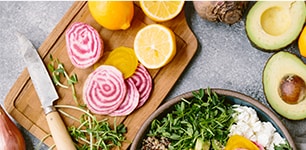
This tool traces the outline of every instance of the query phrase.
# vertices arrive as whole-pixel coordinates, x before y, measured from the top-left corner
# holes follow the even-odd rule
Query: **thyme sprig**
[[[64,88],[69,88],[69,86],[70,86],[72,90],[73,98],[76,104],[79,106],[79,104],[75,88],[75,86],[74,86],[78,81],[77,75],[75,73],[70,76],[69,75],[65,69],[64,66],[64,64],[57,59],[53,59],[53,57],[50,53],[50,62],[48,65],[48,69],[51,73],[52,75],[52,79],[55,85]],[[66,78],[67,82],[66,84],[62,83],[61,80],[61,76],[63,76]]]

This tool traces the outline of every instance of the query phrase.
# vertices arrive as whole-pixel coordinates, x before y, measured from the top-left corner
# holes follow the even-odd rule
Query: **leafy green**
[[[229,128],[234,122],[232,115],[234,111],[230,105],[224,103],[225,97],[219,97],[216,93],[212,92],[208,89],[207,96],[202,88],[198,91],[193,93],[194,98],[188,99],[182,99],[182,101],[174,105],[174,110],[161,119],[160,120],[156,119],[152,121],[150,129],[147,136],[163,136],[170,139],[171,144],[169,149],[187,149],[194,148],[198,137],[204,141],[210,141],[215,140],[219,142],[220,144],[225,145],[228,138]]]
[[[289,144],[286,140],[286,143],[283,143],[278,145],[274,145],[274,150],[292,150],[292,146],[291,148]]]

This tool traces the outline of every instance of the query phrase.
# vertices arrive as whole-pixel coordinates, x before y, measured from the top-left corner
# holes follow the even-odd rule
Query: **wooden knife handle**
[[[76,148],[69,134],[65,125],[58,112],[57,111],[53,111],[45,115],[48,123],[49,128],[57,149],[60,150],[76,150]]]

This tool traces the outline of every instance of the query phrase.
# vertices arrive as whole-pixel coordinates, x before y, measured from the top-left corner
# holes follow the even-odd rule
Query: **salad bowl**
[[[216,93],[219,97],[224,95],[224,102],[233,105],[238,104],[236,105],[246,106],[254,109],[255,110],[260,121],[265,122],[270,122],[282,138],[286,140],[293,150],[296,150],[296,147],[292,138],[290,134],[287,129],[278,117],[278,116],[273,113],[270,109],[261,103],[257,100],[244,94],[235,91],[224,89],[218,89],[210,89],[210,91]],[[194,97],[193,93],[199,91],[197,90],[191,91],[177,96],[167,101],[163,104],[154,112],[150,116],[143,124],[136,135],[131,145],[131,150],[137,150],[141,149],[143,140],[146,138],[152,122],[155,119],[160,119],[164,117],[174,109],[174,105],[178,103],[184,99],[190,99]],[[204,89],[206,95],[208,89]]]

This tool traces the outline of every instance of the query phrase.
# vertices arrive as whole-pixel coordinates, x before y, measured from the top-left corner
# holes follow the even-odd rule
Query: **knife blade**
[[[44,110],[49,128],[57,149],[62,150],[74,150],[76,149],[72,140],[68,132],[64,123],[59,114],[53,106],[53,102],[59,98],[59,97],[51,79],[45,66],[37,51],[33,45],[22,33],[16,32],[16,35],[21,46],[20,52],[25,62],[33,84],[42,106]]]

